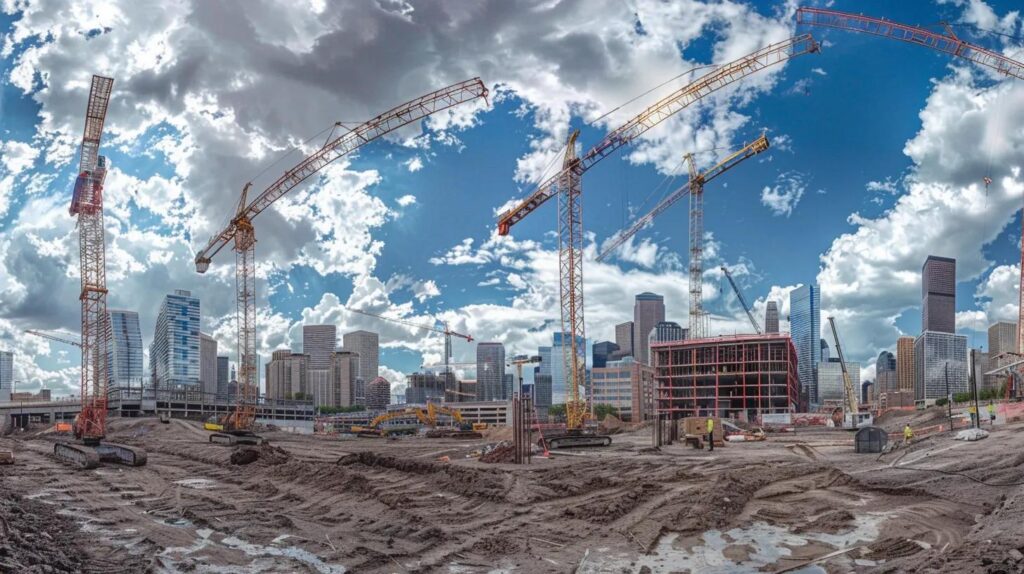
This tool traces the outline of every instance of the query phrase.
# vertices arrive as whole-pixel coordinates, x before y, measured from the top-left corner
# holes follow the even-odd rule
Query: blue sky
[[[802,283],[820,282],[825,312],[836,315],[848,355],[868,366],[901,335],[920,331],[920,267],[928,253],[958,257],[958,324],[973,346],[985,348],[984,329],[991,320],[1016,317],[1024,131],[1024,81],[995,78],[976,66],[917,46],[839,31],[796,28],[792,4],[725,2],[610,2],[350,3],[295,9],[271,2],[250,2],[244,14],[225,14],[216,4],[187,3],[163,13],[125,2],[65,3],[56,1],[0,15],[0,153],[0,347],[18,351],[17,374],[26,388],[75,386],[77,355],[20,334],[26,328],[78,330],[76,236],[67,210],[89,74],[113,74],[116,84],[103,152],[115,167],[107,181],[110,306],[139,310],[148,345],[161,295],[174,288],[190,288],[203,300],[204,326],[234,355],[231,253],[221,253],[210,275],[195,275],[191,257],[229,212],[244,182],[264,185],[300,158],[294,152],[260,178],[255,176],[291,147],[339,120],[357,122],[442,85],[479,75],[493,92],[489,103],[444,114],[338,162],[256,221],[261,278],[260,352],[300,345],[303,320],[382,331],[384,373],[396,382],[421,363],[440,360],[440,338],[344,313],[345,304],[427,323],[443,319],[480,340],[500,340],[514,353],[550,343],[551,321],[557,319],[554,204],[542,206],[503,240],[494,236],[495,210],[532,190],[544,167],[558,154],[569,127],[581,128],[583,148],[684,82],[679,79],[600,120],[599,116],[694,66],[727,62],[764,44],[811,31],[823,49],[756,75],[657,127],[642,141],[597,165],[584,179],[584,226],[593,236],[585,272],[588,338],[612,338],[614,323],[631,319],[633,294],[649,289],[666,294],[669,319],[686,324],[686,208],[680,202],[608,264],[591,261],[600,245],[658,198],[646,199],[689,151],[705,166],[766,130],[774,147],[706,187],[705,228],[711,234],[704,293],[716,333],[742,332],[750,327],[716,267],[728,264],[760,315],[771,297],[788,313],[788,291]],[[951,21],[965,39],[1021,59],[1021,21],[1013,2],[837,2],[831,7],[922,25]],[[471,360],[473,347],[460,344],[456,359]],[[996,181],[986,193],[982,180],[987,174]]]

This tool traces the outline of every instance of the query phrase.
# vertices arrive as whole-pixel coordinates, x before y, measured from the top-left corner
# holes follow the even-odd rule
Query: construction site
[[[202,275],[233,257],[237,381],[227,397],[174,388],[139,388],[136,394],[109,387],[110,336],[104,207],[107,160],[99,153],[115,78],[92,75],[70,211],[79,243],[81,330],[76,340],[31,329],[31,334],[76,346],[81,351],[80,393],[71,399],[0,405],[0,572],[310,572],[496,572],[655,573],[1024,572],[1024,412],[1021,352],[1009,352],[991,373],[963,366],[964,394],[950,391],[950,361],[943,363],[946,387],[940,392],[922,382],[870,401],[852,374],[835,316],[810,341],[817,349],[829,332],[836,358],[812,367],[837,373],[834,386],[803,385],[796,337],[760,324],[728,268],[720,267],[750,322],[752,333],[712,336],[704,293],[705,259],[711,249],[703,222],[704,186],[771,148],[766,132],[701,169],[688,153],[686,181],[613,237],[595,257],[603,261],[684,197],[688,208],[688,327],[685,337],[650,341],[648,360],[619,362],[624,379],[594,379],[587,363],[583,287],[585,243],[581,201],[585,173],[690,105],[767,68],[823,50],[811,31],[827,28],[911,43],[980,66],[1008,81],[1024,81],[1024,64],[944,32],[818,8],[799,8],[796,21],[808,31],[712,68],[588,146],[580,144],[581,130],[571,128],[555,172],[497,218],[496,236],[502,236],[551,199],[557,206],[560,355],[553,358],[564,378],[564,401],[538,409],[537,391],[524,387],[523,368],[540,368],[541,356],[511,355],[506,364],[516,371],[494,379],[459,377],[452,341],[475,341],[443,321],[426,325],[355,308],[346,311],[444,337],[443,361],[409,377],[404,404],[390,404],[391,383],[379,376],[348,386],[359,354],[332,348],[324,368],[312,369],[309,352],[273,351],[265,388],[258,379],[259,316],[256,249],[259,215],[336,160],[440,112],[491,97],[485,82],[476,76],[407,101],[351,129],[332,130],[326,143],[264,187],[244,183],[227,225],[195,250],[194,269]],[[1005,393],[983,407],[977,389],[986,376],[1005,378]],[[629,417],[598,416],[598,391],[628,405]],[[320,412],[326,405],[356,404],[358,410]],[[932,368],[922,351],[920,372]]]

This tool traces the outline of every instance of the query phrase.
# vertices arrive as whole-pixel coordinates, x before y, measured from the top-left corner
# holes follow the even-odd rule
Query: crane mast
[[[735,293],[738,299],[745,311],[756,333],[759,335],[764,334],[750,307],[747,303],[741,291],[729,271],[724,265],[720,267]]]
[[[559,202],[559,257],[563,361],[569,393],[566,402],[567,425],[570,430],[582,428],[586,413],[586,400],[581,398],[579,390],[580,384],[585,382],[585,359],[580,356],[577,345],[585,340],[583,297],[583,231],[581,198],[582,178],[573,168],[579,161],[576,152],[576,140],[580,132],[576,130],[568,137],[559,186],[562,191],[558,194]]]
[[[855,415],[859,410],[859,398],[853,386],[852,380],[849,374],[840,343],[834,318],[830,316],[828,318],[836,345],[837,354],[840,361],[844,382],[844,390],[845,398],[844,407],[851,416]]]
[[[107,410],[107,354],[109,323],[106,304],[107,290],[105,276],[105,242],[103,218],[103,188],[106,172],[106,160],[98,153],[107,110],[114,80],[108,77],[93,75],[86,111],[86,119],[80,154],[80,163],[69,213],[77,218],[80,257],[81,358],[80,391],[82,410],[75,426],[75,435],[89,445],[96,445],[105,435],[105,425]]]
[[[228,419],[229,426],[236,430],[248,429],[254,420],[258,389],[256,385],[256,275],[254,218],[290,191],[334,161],[355,151],[368,143],[437,112],[487,96],[488,91],[479,78],[473,78],[430,93],[400,105],[337,137],[287,171],[268,187],[249,201],[250,182],[243,187],[234,217],[224,229],[214,235],[195,257],[196,272],[204,273],[208,270],[214,256],[231,243],[236,255],[236,322],[239,365],[237,403],[235,411]]]

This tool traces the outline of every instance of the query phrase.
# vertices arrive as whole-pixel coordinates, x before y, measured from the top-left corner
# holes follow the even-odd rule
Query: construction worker
[[[714,420],[710,416],[707,420],[707,424],[706,426],[707,430],[708,438],[709,451],[713,451],[714,447],[714,440],[713,436],[714,426]]]
[[[987,407],[988,415],[989,415],[990,423],[993,427],[996,417],[996,410],[994,404],[990,401]]]
[[[904,435],[905,443],[910,444],[913,438],[913,432],[908,422],[903,431]]]

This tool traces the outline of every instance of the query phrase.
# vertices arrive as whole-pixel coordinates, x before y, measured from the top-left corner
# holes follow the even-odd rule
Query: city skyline
[[[82,38],[71,23],[0,15],[0,28],[6,35],[17,20],[23,28],[3,59],[0,194],[0,349],[15,352],[15,376],[25,388],[77,392],[74,353],[48,342],[25,340],[23,328],[78,329],[76,279],[67,275],[75,231],[66,209],[73,175],[71,165],[87,73],[106,73],[117,79],[108,125],[110,171],[107,182],[111,306],[138,311],[145,347],[155,326],[154,300],[170,287],[192,290],[204,303],[203,329],[235,359],[233,277],[223,256],[205,277],[194,274],[193,251],[232,210],[235,193],[270,163],[271,149],[282,150],[330,125],[338,116],[369,119],[400,100],[393,88],[414,64],[425,71],[402,88],[416,95],[456,80],[439,61],[455,61],[504,93],[475,108],[441,115],[396,141],[378,143],[327,170],[283,205],[267,210],[267,232],[260,232],[258,350],[264,360],[278,347],[297,347],[305,321],[381,332],[381,371],[395,384],[422,362],[439,362],[443,342],[437,336],[346,314],[345,305],[431,324],[441,319],[481,340],[500,340],[511,350],[532,350],[550,340],[551,321],[557,321],[556,247],[550,217],[524,222],[509,239],[493,235],[493,213],[527,192],[563,143],[568,127],[593,122],[580,137],[589,146],[648,101],[603,115],[675,74],[720,57],[745,53],[752,31],[767,43],[797,32],[791,13],[759,4],[715,6],[694,26],[656,26],[635,37],[634,14],[621,6],[605,6],[604,16],[581,24],[570,14],[550,14],[554,23],[570,17],[582,35],[607,51],[603,37],[632,38],[624,55],[602,51],[615,65],[588,78],[558,72],[553,50],[535,52],[536,37],[515,46],[539,59],[528,66],[504,52],[495,66],[488,46],[377,62],[377,83],[361,91],[304,67],[286,82],[264,64],[230,61],[232,38],[196,36],[197,49],[229,59],[222,63],[253,78],[240,95],[207,79],[221,76],[209,61],[189,95],[210,94],[210,102],[187,109],[153,101],[139,86],[148,71],[111,56],[163,31],[129,25],[146,17],[129,2],[109,30],[95,38]],[[686,151],[737,147],[765,128],[773,145],[762,162],[750,163],[707,190],[706,229],[710,236],[704,288],[713,333],[747,332],[746,318],[732,297],[720,297],[716,264],[728,265],[761,318],[768,300],[780,301],[783,332],[789,292],[799,284],[820,284],[824,313],[839,316],[849,358],[866,366],[901,335],[920,333],[920,282],[914,276],[930,252],[958,259],[956,328],[980,348],[989,322],[1016,319],[1020,175],[1011,171],[1021,135],[994,128],[1021,106],[1019,82],[992,85],[979,70],[928,52],[822,32],[823,53],[765,71],[712,105],[718,113],[675,118],[585,183],[587,229],[597,246],[613,235]],[[663,294],[677,321],[687,309],[686,233],[674,209],[608,264],[586,260],[585,284],[588,339],[614,340],[614,325],[631,317],[620,303],[648,289]],[[922,7],[908,3],[874,11],[907,22],[978,18],[955,4]],[[209,118],[239,117],[230,102],[258,93],[271,112],[247,116],[222,132]],[[848,112],[830,130],[784,119],[838,103]],[[861,62],[886,58],[896,49],[906,67],[901,78]],[[650,22],[679,18],[646,4],[638,13]],[[869,94],[897,92],[882,114]],[[552,84],[535,85],[537,66],[550,66]],[[993,19],[1006,15],[1015,4],[991,1]],[[456,342],[456,361],[472,358],[472,346]],[[175,66],[157,69],[162,82],[177,82]],[[837,131],[873,139],[838,142],[829,135]],[[866,74],[864,85],[851,87],[835,79]],[[289,45],[289,39],[244,39],[262,45]],[[844,160],[853,152],[870,155],[853,167]],[[198,149],[214,150],[223,163],[214,165]],[[237,142],[263,141],[252,154]],[[839,1],[836,9],[862,9],[857,3]],[[293,99],[306,91],[322,94],[315,100]],[[964,200],[980,207],[981,214],[961,209]],[[926,222],[917,215],[928,208],[936,215]],[[489,166],[469,176],[465,165]],[[954,152],[940,142],[957,140]]]

